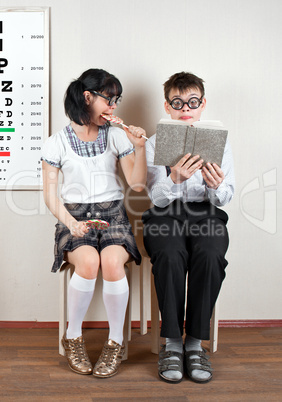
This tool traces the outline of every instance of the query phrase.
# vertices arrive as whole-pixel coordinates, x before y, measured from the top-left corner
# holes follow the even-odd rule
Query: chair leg
[[[59,354],[63,356],[65,356],[65,352],[63,347],[61,343],[62,338],[66,330],[67,326],[67,282],[68,270],[66,267],[64,270],[60,271],[59,276],[60,276],[59,281],[59,290],[60,288],[59,297]]]
[[[210,339],[210,353],[214,353],[217,351],[218,341],[218,309],[217,302],[214,307],[211,320]]]
[[[132,309],[132,305],[133,299],[132,295],[133,287],[133,281],[132,268],[132,264],[129,264],[128,269],[128,273],[127,275],[129,287],[129,291],[128,310],[128,341],[131,341],[131,325]]]
[[[154,279],[153,275],[151,271],[151,265],[149,257],[143,256],[141,269],[140,272],[140,331],[142,335],[147,333],[147,302],[146,302],[149,298],[146,292],[150,285],[151,289],[151,352],[155,354],[159,354],[160,344],[160,316],[158,302],[154,283]]]
[[[150,287],[151,267],[150,259],[147,257],[143,256],[142,261],[140,268],[140,331],[141,335],[145,335],[147,332],[148,328],[148,307],[149,293],[148,291]]]
[[[155,288],[154,283],[154,278],[152,273],[151,275],[151,349],[152,353],[157,354],[159,354],[160,344],[160,318],[158,302]]]
[[[68,263],[64,263],[60,270],[59,277],[60,275],[59,282],[59,290],[60,288],[59,295],[59,354],[65,357],[65,352],[63,347],[61,343],[61,340],[66,331],[67,327],[67,295],[68,275],[70,278],[74,271],[74,266]]]
[[[145,270],[144,261],[142,260],[140,267],[140,334],[144,336],[147,332],[147,306],[145,294],[145,288],[144,284],[145,280]]]
[[[132,274],[131,267],[129,267],[125,266],[125,271],[127,278],[129,286],[129,298],[127,307],[126,312],[124,326],[123,334],[124,340],[124,345],[125,349],[124,350],[124,354],[122,360],[127,360],[128,358],[128,341],[131,340],[131,320],[132,300]]]
[[[124,339],[124,354],[122,360],[127,360],[128,358],[128,332],[129,314],[129,306],[127,306],[126,314],[124,324],[124,329],[123,333]]]

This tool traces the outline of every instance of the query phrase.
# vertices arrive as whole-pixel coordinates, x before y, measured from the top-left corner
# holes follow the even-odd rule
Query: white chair
[[[146,291],[151,288],[151,352],[158,355],[160,348],[160,316],[157,297],[155,289],[153,275],[151,272],[151,263],[144,247],[140,247],[140,251],[142,256],[142,261],[140,269],[140,330],[141,334],[147,334],[148,310],[148,304],[149,296]],[[210,339],[210,353],[214,353],[217,351],[218,339],[218,313],[217,303],[214,308],[211,320]]]
[[[59,291],[60,292],[59,299],[59,354],[65,356],[65,352],[63,347],[61,343],[61,340],[67,328],[67,294],[68,282],[72,275],[74,271],[74,266],[67,262],[66,262],[61,265],[59,276],[60,274],[60,278]],[[125,361],[128,357],[128,341],[131,340],[131,316],[132,294],[132,280],[131,269],[125,265],[125,270],[127,277],[129,285],[129,298],[125,320],[124,327],[124,338],[125,352],[123,358]]]

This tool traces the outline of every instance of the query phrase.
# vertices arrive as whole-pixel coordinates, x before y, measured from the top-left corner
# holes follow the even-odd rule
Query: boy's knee
[[[202,276],[209,277],[213,277],[213,276],[217,277],[219,275],[225,277],[225,269],[227,265],[227,261],[225,258],[225,254],[220,250],[215,248],[199,247],[197,250],[198,257],[196,261],[193,258],[193,263],[196,264],[197,270],[200,271]],[[193,266],[190,268],[193,269]]]
[[[159,273],[173,276],[178,274],[180,272],[186,271],[188,262],[188,254],[186,250],[174,248],[173,249],[165,248],[167,249],[157,250],[152,254],[151,259],[153,266],[153,273],[155,274]]]
[[[225,253],[223,253],[221,249],[214,247],[199,247],[197,251],[198,255],[199,255],[204,259],[212,262],[213,261],[215,262],[223,259],[225,255]]]

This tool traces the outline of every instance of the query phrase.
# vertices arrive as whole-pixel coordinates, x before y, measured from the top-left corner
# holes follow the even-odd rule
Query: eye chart
[[[42,170],[40,161],[42,145],[48,136],[49,107],[49,8],[0,8],[0,190],[35,189],[42,189]]]

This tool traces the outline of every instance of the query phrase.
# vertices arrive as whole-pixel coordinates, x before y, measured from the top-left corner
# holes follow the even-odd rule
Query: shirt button
[[[91,212],[87,212],[87,215],[86,213],[87,218],[90,218],[91,216]]]
[[[95,215],[98,219],[99,218],[101,217],[101,213],[100,212],[96,212]]]

